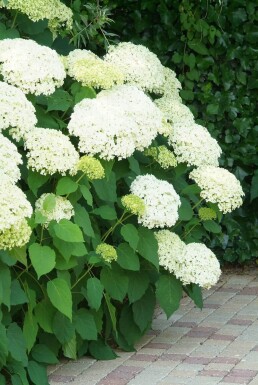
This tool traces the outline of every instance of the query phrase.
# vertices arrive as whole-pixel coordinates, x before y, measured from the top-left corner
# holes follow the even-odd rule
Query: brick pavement
[[[120,358],[110,361],[97,361],[88,357],[73,362],[68,360],[49,368],[49,377],[50,385],[68,384],[73,385],[215,385],[228,385],[239,384],[258,385],[258,272],[256,268],[243,273],[236,273],[224,274],[216,287],[204,292],[204,307],[202,311],[196,308],[191,300],[187,298],[182,299],[181,308],[167,320],[163,312],[158,308],[153,321],[152,330],[138,343],[136,352],[117,352]]]

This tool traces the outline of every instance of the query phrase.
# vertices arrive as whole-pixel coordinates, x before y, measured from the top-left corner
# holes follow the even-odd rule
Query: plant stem
[[[107,231],[102,237],[101,239],[104,243],[105,241],[108,237],[115,229],[119,224],[121,224],[127,219],[133,215],[134,214],[130,214],[126,216],[125,217],[126,212],[127,211],[123,212],[122,216],[118,219],[114,226],[113,226],[108,230]]]
[[[15,15],[12,23],[11,28],[12,30],[15,26],[16,20],[19,12],[17,11]]]
[[[91,270],[93,267],[94,266],[90,266],[86,272],[71,286],[71,290],[86,276]]]

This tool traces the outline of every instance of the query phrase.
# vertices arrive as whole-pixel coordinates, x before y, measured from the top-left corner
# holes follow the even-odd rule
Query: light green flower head
[[[151,147],[145,150],[145,155],[150,156],[164,169],[166,169],[170,167],[176,167],[177,165],[177,161],[175,155],[169,150],[168,150],[166,146],[162,145],[162,146],[155,147]]]
[[[98,245],[96,249],[96,253],[101,255],[101,256],[105,261],[110,263],[113,261],[117,260],[117,253],[114,247],[110,245],[105,243],[102,243]]]
[[[145,210],[145,206],[144,202],[141,198],[136,195],[132,194],[127,194],[129,195],[126,195],[121,198],[121,202],[125,209],[133,214],[141,216],[144,214]]]
[[[199,218],[203,221],[216,219],[216,213],[213,209],[206,207],[201,207],[198,212]]]
[[[101,179],[105,177],[105,174],[104,169],[99,160],[93,157],[85,155],[86,156],[81,157],[78,163],[77,168],[77,169],[81,171],[91,180],[97,179]]]
[[[8,250],[12,249],[16,247],[21,247],[26,244],[29,240],[32,232],[31,228],[28,224],[26,220],[27,219],[22,219],[20,222],[16,223],[9,228],[2,231],[0,231],[0,250]]]

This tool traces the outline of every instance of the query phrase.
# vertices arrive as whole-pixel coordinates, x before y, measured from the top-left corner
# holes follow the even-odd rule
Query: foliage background
[[[130,0],[126,2],[122,0],[111,0],[108,5],[112,8],[112,18],[116,21],[111,26],[111,30],[118,35],[117,39],[145,45],[158,55],[163,64],[175,70],[182,84],[181,96],[185,104],[191,109],[199,123],[207,127],[212,135],[218,140],[223,150],[223,155],[220,164],[234,173],[241,182],[246,195],[244,205],[231,214],[227,214],[222,221],[223,233],[213,237],[212,247],[216,248],[216,253],[222,260],[241,263],[257,256],[258,251],[258,169],[257,141],[258,125],[256,109],[258,82],[257,40],[258,36],[258,2],[237,0],[229,1],[198,1],[184,0],[179,2],[168,0]]]

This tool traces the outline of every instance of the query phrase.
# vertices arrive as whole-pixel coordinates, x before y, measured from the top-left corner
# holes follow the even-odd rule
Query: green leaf
[[[77,357],[77,344],[75,332],[74,334],[70,341],[69,341],[63,345],[63,352],[65,357],[75,360]]]
[[[219,105],[217,104],[208,104],[206,110],[208,114],[215,115],[219,113]]]
[[[98,278],[92,277],[87,280],[87,285],[86,298],[88,302],[89,306],[97,311],[100,307],[103,295],[103,290],[104,288],[102,284]]]
[[[139,162],[132,156],[128,158],[129,166],[131,171],[132,170],[136,175],[140,175],[141,173],[140,167],[139,166]]]
[[[71,92],[74,97],[74,103],[76,104],[80,102],[82,100],[86,98],[90,98],[91,99],[96,97],[96,93],[92,87],[82,86],[78,83],[73,83],[71,87]]]
[[[56,357],[52,350],[49,349],[49,347],[43,344],[36,344],[31,351],[31,356],[32,354],[33,359],[39,362],[47,364],[57,364],[59,361]]]
[[[116,353],[107,345],[106,345],[104,341],[100,340],[96,341],[91,341],[89,345],[89,351],[92,356],[98,360],[109,360],[113,359],[117,357]]]
[[[184,286],[184,290],[188,295],[194,302],[197,307],[201,309],[203,308],[203,304],[202,291],[201,287],[196,284],[192,284]]]
[[[57,184],[56,190],[56,194],[59,195],[65,195],[70,194],[76,191],[78,187],[78,184],[71,179],[71,178],[67,176],[60,178]]]
[[[179,218],[179,220],[185,221],[189,221],[193,216],[193,210],[190,203],[186,198],[180,197],[181,203],[181,205],[178,210]]]
[[[8,340],[6,334],[6,330],[5,326],[1,323],[0,324],[0,367],[2,368],[6,363],[6,359],[8,355]],[[1,385],[1,381],[0,383]]]
[[[28,298],[17,279],[16,279],[12,281],[11,288],[11,295],[10,304],[13,306],[28,303]],[[1,273],[0,275],[1,277]]]
[[[11,289],[11,276],[9,267],[5,265],[2,263],[0,263],[0,304],[4,304],[5,305],[10,309]]]
[[[138,300],[143,296],[147,289],[150,283],[150,280],[147,274],[143,271],[139,272],[130,272],[129,276],[128,295],[128,296],[130,303],[132,303]]]
[[[116,187],[116,176],[114,172],[111,172],[110,175],[109,175],[102,179],[92,181],[92,183],[97,194],[100,199],[107,202],[116,202],[117,200]]]
[[[114,208],[106,205],[104,205],[98,208],[93,210],[92,212],[97,215],[98,215],[102,218],[108,220],[114,220],[118,217],[117,216],[116,212]]]
[[[138,271],[140,268],[139,258],[132,248],[126,243],[122,243],[118,246],[117,250],[117,254],[118,256],[117,263],[123,268],[129,270]]]
[[[87,310],[82,308],[76,312],[76,313],[74,317],[74,325],[76,330],[83,339],[88,340],[97,340],[97,329],[93,315]]]
[[[195,39],[191,40],[193,41],[188,41],[188,44],[189,48],[201,55],[205,55],[209,56],[209,52],[205,45],[199,40]]]
[[[49,195],[45,197],[43,204],[43,210],[47,211],[51,211],[55,208],[56,204],[56,199],[54,194],[49,194]]]
[[[26,246],[24,246],[19,248],[17,247],[16,247],[9,251],[9,255],[21,263],[25,266],[27,267],[27,257]]]
[[[38,279],[43,275],[47,274],[48,273],[54,269],[55,265],[55,251],[48,246],[43,246],[39,244],[35,243],[29,247],[29,254],[32,265],[37,273]]]
[[[59,310],[62,314],[66,315],[71,321],[72,317],[72,297],[70,288],[65,280],[64,280],[60,278],[56,278],[47,283],[47,292],[50,300],[54,307]]]
[[[37,321],[41,328],[47,333],[53,333],[52,324],[54,316],[56,312],[55,308],[53,306],[48,299],[43,300],[37,304],[34,310]]]
[[[153,232],[150,230],[143,227],[139,227],[138,231],[139,235],[138,251],[140,255],[151,263],[155,266],[158,271],[159,268],[158,248],[158,244]]]
[[[138,341],[142,334],[139,328],[136,324],[134,320],[132,309],[129,305],[124,305],[122,309],[119,321],[119,328],[122,334],[127,342],[130,346],[134,346],[135,342]]]
[[[203,225],[206,230],[213,233],[221,233],[221,226],[214,221],[212,220],[206,220],[208,221],[203,221]]]
[[[13,359],[17,361],[22,363],[25,366],[27,366],[28,358],[27,360],[26,348],[26,344],[23,333],[21,329],[17,324],[18,323],[11,323],[8,328],[7,331],[8,345],[8,349]]]
[[[29,168],[28,173],[28,179],[27,177],[28,186],[35,196],[37,196],[37,192],[40,187],[42,186],[48,181],[49,177],[48,175],[42,175],[34,171],[31,171]]]
[[[173,312],[177,310],[180,304],[180,301],[182,297],[182,287],[181,282],[172,275],[162,275],[159,279],[156,284],[156,295],[158,302],[159,300],[160,305],[165,312],[168,318],[173,314]]]
[[[67,219],[63,219],[58,223],[54,224],[53,228],[55,233],[58,238],[67,242],[84,242],[83,234],[78,225],[74,224],[68,220]]]
[[[139,239],[139,237],[137,229],[134,225],[130,224],[125,224],[127,225],[123,225],[120,232],[125,241],[127,241],[131,247],[135,250],[136,250],[138,245]]]
[[[47,97],[47,100],[48,112],[55,110],[60,111],[67,111],[72,105],[72,98],[68,92],[64,90],[60,89],[54,91],[54,93]]]
[[[6,381],[5,377],[1,374],[0,375],[0,385],[6,385]],[[1,41],[1,36],[0,39]]]
[[[128,278],[125,274],[122,269],[118,268],[103,268],[100,275],[100,279],[105,289],[111,297],[121,302],[124,298],[127,292],[128,286]]]
[[[35,385],[49,385],[48,379],[47,376],[47,372],[46,367],[34,361],[29,361],[28,366],[28,373],[31,380]]]
[[[253,176],[251,184],[250,194],[251,196],[250,195],[250,200],[251,202],[258,197],[258,175],[254,175],[256,176]]]
[[[25,338],[27,349],[27,350],[29,353],[35,343],[38,331],[38,326],[37,321],[32,312],[31,311],[27,311],[24,318],[23,329],[23,334]]]
[[[92,238],[95,238],[94,230],[93,229],[91,223],[90,217],[87,211],[84,207],[79,204],[77,204],[74,206],[75,214],[74,219],[75,223],[83,229],[84,234]]]
[[[93,200],[92,195],[90,191],[87,186],[83,185],[80,185],[80,189],[83,196],[89,206],[92,206],[93,204]]]
[[[134,320],[135,322],[142,332],[149,328],[151,324],[153,316],[155,305],[156,303],[155,296],[152,289],[150,288],[146,292],[142,297],[142,298],[137,301],[133,303],[132,307]]]
[[[68,343],[66,342],[70,341],[74,334],[74,326],[71,321],[67,317],[62,314],[58,312],[57,311],[53,319],[53,321],[52,328],[53,326],[53,331],[56,337],[61,344]]]
[[[105,294],[104,295],[108,311],[112,325],[113,330],[117,336],[116,315],[116,309],[115,307],[111,302],[109,295],[107,293]]]

